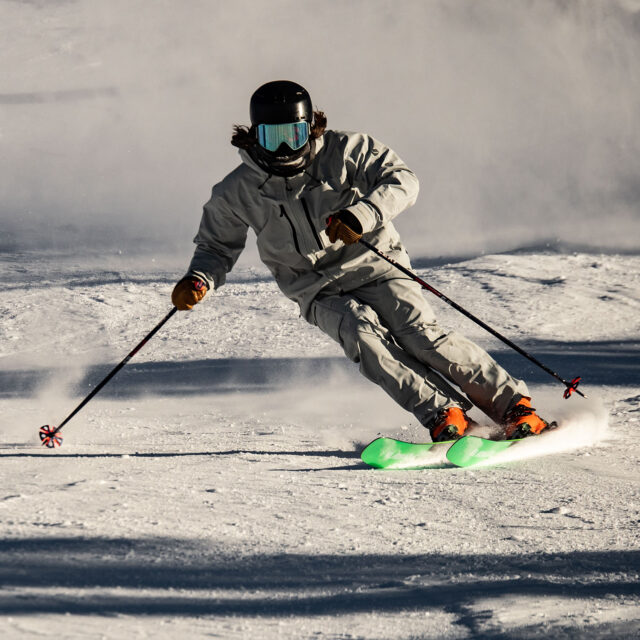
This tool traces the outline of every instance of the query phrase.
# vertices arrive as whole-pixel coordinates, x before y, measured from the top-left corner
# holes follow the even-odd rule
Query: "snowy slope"
[[[242,267],[226,286],[193,311],[176,315],[96,399],[66,426],[61,450],[43,451],[36,438],[39,425],[59,422],[169,309],[169,292],[186,265],[182,257],[161,260],[156,256],[3,254],[0,275],[0,453],[4,479],[0,500],[0,634],[4,638],[220,637],[225,638],[471,638],[633,638],[640,627],[638,421],[640,414],[640,257],[546,250],[486,256],[439,265],[415,263],[420,275],[568,377],[582,374],[588,399],[561,400],[562,387],[434,298],[440,321],[478,340],[531,385],[536,404],[545,416],[569,418],[584,438],[580,448],[476,470],[445,469],[385,472],[365,468],[357,456],[361,446],[381,433],[417,440],[428,438],[414,420],[358,374],[336,345],[303,321],[262,269]]]

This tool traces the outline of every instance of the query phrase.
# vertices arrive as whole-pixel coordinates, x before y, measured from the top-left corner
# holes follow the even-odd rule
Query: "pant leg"
[[[374,309],[393,338],[405,351],[421,362],[432,368],[458,387],[476,405],[495,421],[502,421],[507,411],[520,397],[530,395],[524,382],[514,378],[483,349],[473,342],[454,331],[446,332],[439,325],[420,285],[405,277],[396,277],[377,280],[353,292],[357,299]]]
[[[452,406],[464,406],[469,409],[472,405],[442,378],[397,344],[374,310],[347,294],[319,296],[312,304],[310,317],[317,326],[342,346],[348,358],[360,365],[360,370],[363,375],[380,386],[401,406],[415,415],[422,424],[427,424],[440,410]]]

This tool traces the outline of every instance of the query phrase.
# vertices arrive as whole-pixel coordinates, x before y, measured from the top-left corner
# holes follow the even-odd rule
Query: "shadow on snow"
[[[283,457],[292,456],[327,458],[360,458],[360,453],[356,451],[336,450],[263,450],[235,449],[220,451],[138,452],[116,453],[60,453],[58,449],[45,451],[41,453],[6,451],[7,448],[25,446],[23,443],[3,443],[0,453],[0,458],[45,458],[50,460],[60,458],[122,458],[124,454],[129,458],[172,458],[205,456],[203,457],[237,456],[246,455]],[[345,468],[332,467],[325,470],[356,469],[370,469],[365,463],[361,465],[344,467]],[[31,449],[34,445],[28,445]]]
[[[46,537],[23,540],[0,539],[0,581],[3,587],[19,591],[0,594],[0,613],[7,615],[45,613],[159,615],[239,615],[248,616],[329,615],[371,611],[379,613],[440,608],[457,611],[477,598],[512,596],[562,596],[574,598],[638,596],[637,584],[630,574],[640,571],[640,551],[578,551],[548,554],[494,555],[383,555],[365,554],[331,555],[280,554],[233,557],[217,553],[202,542],[164,538],[96,538]],[[47,596],[24,597],[24,589],[49,589]],[[56,593],[53,589],[88,589],[79,597],[67,592]],[[138,593],[117,594],[117,589],[142,590]]]
[[[102,397],[126,399],[148,394],[165,396],[241,392],[267,392],[279,389],[294,381],[321,382],[329,379],[332,373],[341,372],[357,378],[356,365],[341,357],[287,358],[219,359],[171,362],[130,363],[100,393]],[[573,342],[530,341],[523,346],[528,352],[567,380],[580,374],[586,392],[589,385],[640,386],[640,340],[621,341]],[[0,370],[0,398],[30,397],[57,375],[57,370]],[[515,376],[534,384],[558,384],[546,373],[515,352],[501,349],[490,353]],[[89,367],[83,379],[72,392],[80,397],[86,395],[117,363]]]

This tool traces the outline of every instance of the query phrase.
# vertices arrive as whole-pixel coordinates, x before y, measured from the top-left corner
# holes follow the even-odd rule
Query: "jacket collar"
[[[243,149],[239,149],[239,154],[243,163],[249,167],[253,172],[257,174],[263,182],[267,180],[285,180],[285,178],[271,174],[261,167],[255,161],[247,151]],[[315,148],[311,151],[317,155],[324,146],[324,136],[311,141]],[[294,181],[304,174],[306,170],[287,179],[290,181]]]

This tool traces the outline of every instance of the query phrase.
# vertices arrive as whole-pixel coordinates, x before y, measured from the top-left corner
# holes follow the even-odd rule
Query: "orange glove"
[[[341,240],[347,245],[353,244],[359,241],[362,236],[362,227],[355,215],[348,211],[344,210],[336,213],[329,217],[325,231],[332,243]]]
[[[199,279],[190,277],[186,277],[179,281],[174,288],[171,298],[174,305],[178,310],[191,310],[193,306],[202,300],[206,294],[208,289],[205,283]]]

